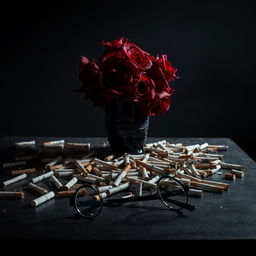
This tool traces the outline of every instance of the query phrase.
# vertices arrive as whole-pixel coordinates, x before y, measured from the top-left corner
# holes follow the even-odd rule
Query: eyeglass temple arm
[[[182,208],[190,211],[194,211],[196,208],[196,207],[187,203],[180,202],[172,199],[164,199],[164,201],[171,203]]]

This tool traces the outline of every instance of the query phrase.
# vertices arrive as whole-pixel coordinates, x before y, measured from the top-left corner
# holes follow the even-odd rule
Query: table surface
[[[225,162],[245,165],[245,177],[232,181],[224,180],[222,175],[213,175],[207,179],[225,182],[230,184],[230,189],[222,194],[204,192],[202,198],[189,198],[189,203],[196,205],[196,210],[192,212],[184,210],[181,215],[160,206],[156,201],[127,203],[117,207],[104,207],[101,215],[92,221],[80,218],[75,218],[75,210],[70,206],[68,198],[53,199],[35,208],[30,207],[30,200],[36,196],[26,193],[25,198],[20,200],[0,200],[0,239],[27,239],[38,240],[43,239],[52,240],[217,240],[233,240],[256,239],[256,163],[237,145],[230,138],[165,138],[170,143],[183,143],[183,145],[199,144],[203,143],[229,145],[228,151],[223,153]],[[15,142],[34,139],[38,142],[47,141],[53,139],[64,139],[71,142],[88,142],[95,146],[106,142],[106,138],[80,138],[18,137],[3,137],[0,141],[1,162],[7,162],[13,160],[13,153],[10,147]],[[0,181],[6,180],[11,168],[0,169]],[[155,141],[163,138],[148,138],[147,142]],[[13,186],[17,188],[22,185],[22,181]]]

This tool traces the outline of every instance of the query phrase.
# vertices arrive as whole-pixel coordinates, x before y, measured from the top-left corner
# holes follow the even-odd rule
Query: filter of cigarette
[[[34,191],[35,191],[40,194],[43,195],[43,194],[47,194],[49,192],[47,190],[41,187],[30,182],[28,185],[28,189],[29,188]]]
[[[55,197],[55,195],[53,191],[52,191],[48,192],[48,193],[37,198],[31,201],[31,205],[34,207],[38,207],[36,206],[40,205],[45,202]]]
[[[116,155],[112,154],[106,157],[105,158],[104,160],[107,161],[111,161],[115,156]]]
[[[20,175],[15,177],[15,178],[10,179],[3,182],[3,186],[7,186],[14,183],[27,178],[27,174],[25,173],[24,173]]]
[[[14,169],[11,173],[13,177],[14,176],[25,173],[30,174],[32,174],[36,172],[36,169],[35,168],[31,168],[29,169],[15,170]]]
[[[62,164],[57,164],[59,165],[54,165],[49,167],[48,169],[50,170],[54,170],[62,168],[64,168],[64,165]]]
[[[235,180],[236,179],[236,175],[232,173],[225,173],[225,177],[224,175],[225,179],[230,180]]]
[[[69,190],[65,191],[58,191],[57,194],[59,197],[70,197],[74,195],[76,191],[74,190]],[[86,190],[79,190],[78,195],[78,196],[82,196],[86,195]]]
[[[79,175],[77,176],[76,176],[79,181],[82,181],[88,183],[93,184],[97,183],[97,179],[88,177],[84,177],[84,176]]]
[[[0,199],[23,199],[24,197],[24,192],[18,192],[4,191],[0,191]]]
[[[50,172],[47,172],[41,175],[34,178],[32,178],[32,182],[35,183],[36,183],[43,180],[48,178],[55,173],[52,171],[48,171]]]
[[[66,146],[67,148],[76,149],[85,149],[90,150],[90,143],[74,143],[68,142],[67,144],[66,142]]]

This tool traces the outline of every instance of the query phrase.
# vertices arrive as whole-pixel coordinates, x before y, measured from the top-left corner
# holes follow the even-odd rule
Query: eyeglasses
[[[157,183],[156,190],[152,192],[147,192],[148,194],[139,196],[129,195],[111,199],[112,195],[109,196],[107,193],[100,193],[98,188],[94,186],[88,185],[83,185],[78,188],[71,199],[71,203],[79,214],[80,215],[88,219],[92,219],[98,216],[102,212],[103,206],[110,206],[116,204],[131,202],[138,202],[153,200],[160,200],[164,206],[173,211],[180,211],[184,209],[191,211],[195,210],[195,206],[188,204],[188,187],[175,178],[169,175],[165,175],[160,178]],[[118,195],[122,194],[120,192]]]

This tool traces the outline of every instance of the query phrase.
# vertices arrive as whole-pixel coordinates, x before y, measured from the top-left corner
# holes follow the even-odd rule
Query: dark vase
[[[149,116],[145,116],[141,115],[136,102],[131,102],[133,101],[120,97],[116,97],[111,103],[107,104],[105,111],[105,115],[107,138],[109,142],[112,152],[121,154],[123,153],[140,154],[144,152],[143,147],[146,141],[147,137],[149,122]]]

